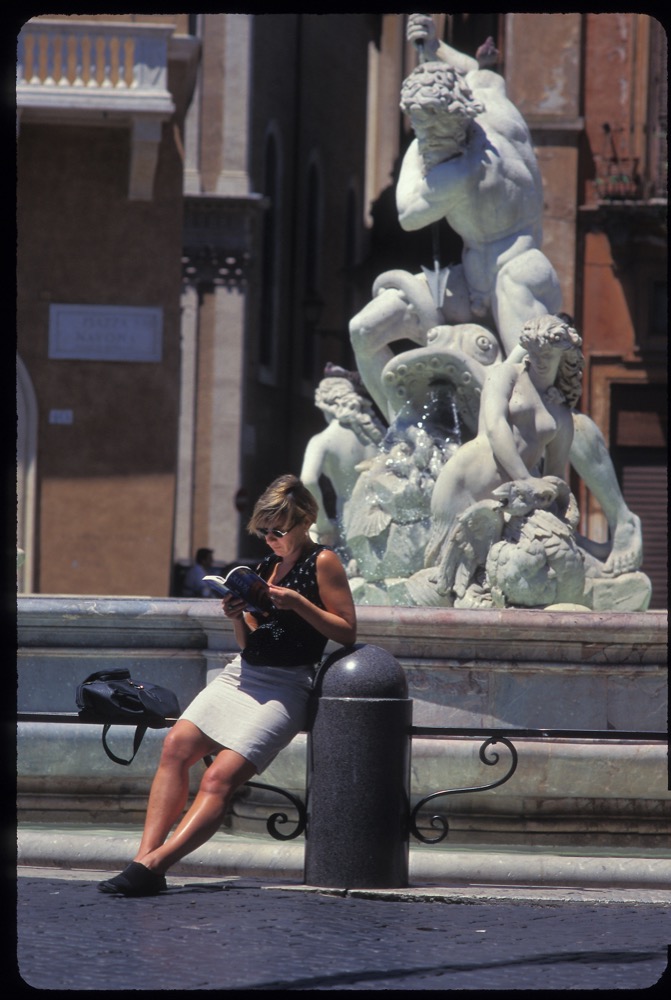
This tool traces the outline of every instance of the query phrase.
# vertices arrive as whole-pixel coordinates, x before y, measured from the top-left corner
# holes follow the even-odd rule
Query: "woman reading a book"
[[[308,531],[317,518],[317,501],[296,476],[286,474],[273,482],[256,502],[247,530],[264,538],[272,552],[259,564],[258,573],[266,581],[273,609],[264,615],[247,611],[247,601],[230,594],[223,598],[223,611],[232,622],[241,653],[196,697],[165,738],[160,761],[151,789],[141,844],[133,861],[121,874],[99,884],[100,891],[128,896],[154,895],[166,888],[165,873],[172,865],[210,839],[219,828],[235,791],[263,770],[306,724],[308,703],[316,668],[329,639],[347,646],[356,639],[356,613],[343,565],[333,550],[313,542]],[[209,754],[217,757],[204,773],[196,798],[183,816],[188,794],[190,767]]]

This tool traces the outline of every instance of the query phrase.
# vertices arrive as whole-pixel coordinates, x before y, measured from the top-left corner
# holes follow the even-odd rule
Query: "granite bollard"
[[[314,711],[308,739],[307,818],[304,882],[309,885],[340,888],[402,888],[408,885],[408,831],[412,701],[407,696],[407,680],[399,662],[381,647],[361,643],[333,653],[323,664],[316,681]]]

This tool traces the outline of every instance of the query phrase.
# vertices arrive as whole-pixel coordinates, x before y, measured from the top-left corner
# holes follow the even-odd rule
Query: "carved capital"
[[[221,247],[205,246],[198,248],[185,248],[182,258],[182,280],[185,285],[203,286],[207,287],[220,286],[242,290],[247,285],[251,257],[250,253],[231,254]]]
[[[257,225],[263,200],[258,194],[242,197],[221,197],[201,196],[185,197],[184,229],[182,269],[184,283],[200,286],[220,286],[242,289],[247,285],[252,265],[255,259],[254,249],[257,237]]]

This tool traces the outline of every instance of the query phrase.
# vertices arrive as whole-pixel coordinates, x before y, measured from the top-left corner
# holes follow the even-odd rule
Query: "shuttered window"
[[[651,609],[666,609],[668,597],[668,568],[667,471],[666,452],[661,449],[647,449],[637,454],[625,447],[619,454],[622,490],[627,504],[641,519],[642,525],[644,553],[642,571],[650,578],[652,585]]]
[[[668,534],[667,444],[668,404],[666,383],[616,384],[611,385],[611,455],[627,506],[642,520],[644,556],[641,569],[650,579],[653,586],[650,609],[666,609],[668,597],[668,563],[667,556]]]

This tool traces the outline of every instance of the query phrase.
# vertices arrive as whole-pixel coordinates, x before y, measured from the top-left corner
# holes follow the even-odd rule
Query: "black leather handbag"
[[[181,713],[177,697],[173,691],[151,683],[134,681],[126,669],[96,671],[78,686],[76,692],[76,701],[82,721],[103,721],[102,743],[107,756],[118,764],[129,765],[136,755],[148,728],[165,728],[168,724],[165,720],[177,718]],[[133,746],[133,756],[128,760],[116,756],[107,745],[107,734],[114,723],[136,724]]]

